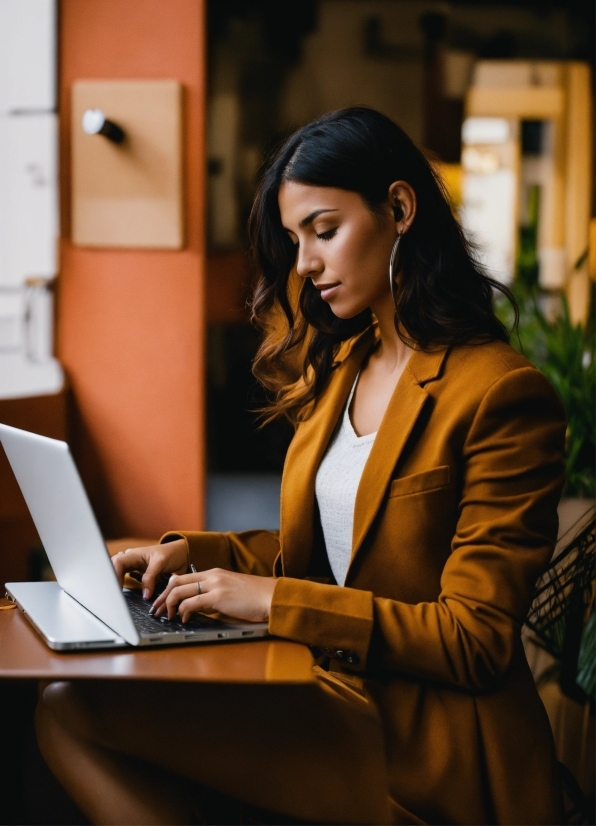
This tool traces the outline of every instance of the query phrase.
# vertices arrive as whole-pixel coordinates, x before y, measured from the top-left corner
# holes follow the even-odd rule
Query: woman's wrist
[[[186,572],[189,573],[193,571],[193,568],[190,559],[190,551],[189,544],[185,536],[179,534],[173,533],[167,533],[162,536],[160,540],[160,544],[176,545],[180,544],[181,550],[183,547],[186,557]],[[170,549],[174,552],[178,549],[174,548]]]

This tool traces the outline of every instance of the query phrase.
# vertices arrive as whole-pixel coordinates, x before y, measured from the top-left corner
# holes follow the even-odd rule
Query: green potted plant
[[[563,496],[567,498],[594,500],[596,493],[595,459],[596,453],[596,360],[594,331],[591,324],[586,327],[572,322],[565,295],[553,297],[520,285],[515,285],[513,291],[520,309],[520,318],[517,333],[513,332],[511,343],[547,376],[562,400],[568,416],[567,443],[567,475]],[[499,302],[497,313],[510,330],[513,326],[513,314],[508,302]],[[544,308],[546,301],[559,306],[557,311],[547,313]]]

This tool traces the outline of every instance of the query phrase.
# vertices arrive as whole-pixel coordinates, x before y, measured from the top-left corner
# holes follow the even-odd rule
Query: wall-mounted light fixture
[[[89,135],[94,135],[96,134],[104,136],[114,143],[118,144],[123,142],[126,136],[124,130],[112,121],[106,118],[104,112],[100,109],[87,109],[83,115],[82,120],[82,127],[84,132]]]

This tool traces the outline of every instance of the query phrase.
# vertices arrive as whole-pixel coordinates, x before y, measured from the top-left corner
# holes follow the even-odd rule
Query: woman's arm
[[[182,622],[186,622],[194,612],[213,613],[222,613],[240,620],[259,622],[268,620],[275,581],[273,577],[274,564],[279,552],[279,534],[273,531],[255,530],[238,533],[188,532],[166,534],[161,541],[179,541],[182,537],[187,543],[189,559],[198,572],[179,576],[173,576],[164,591],[154,602],[153,609],[156,616],[166,614],[170,620],[179,612]]]
[[[159,545],[130,549],[114,556],[112,560],[121,585],[127,572],[135,570],[143,572],[142,582],[144,599],[149,599],[153,594],[157,580],[163,574],[172,574],[183,578],[191,564],[200,572],[217,569],[220,577],[229,571],[249,579],[254,575],[264,578],[273,576],[275,561],[279,553],[279,535],[276,531],[254,530],[239,533],[197,532],[169,532],[162,537]],[[262,588],[255,590],[254,613],[260,613],[263,607]],[[245,613],[247,609],[245,594],[238,605]],[[230,576],[229,580],[234,591],[238,581]],[[193,604],[193,611],[205,609]],[[221,607],[213,607],[212,611],[224,611]],[[189,578],[196,581],[196,574],[191,574]],[[191,580],[180,580],[179,585]],[[169,596],[171,586],[165,595]]]
[[[525,367],[506,374],[491,386],[480,404],[466,438],[462,458],[464,474],[459,518],[450,556],[443,570],[440,594],[436,602],[412,604],[376,597],[370,592],[287,578],[279,579],[274,591],[269,624],[271,633],[315,645],[356,669],[384,669],[470,689],[486,688],[507,671],[532,597],[536,580],[550,559],[557,533],[557,508],[564,477],[564,445],[565,419],[562,405],[546,379],[535,368]]]
[[[166,543],[182,538],[187,542],[188,562],[193,564],[197,570],[204,570],[218,568],[261,576],[272,576],[274,564],[280,550],[279,531],[251,530],[237,533],[174,531],[166,533],[161,539],[160,543]]]

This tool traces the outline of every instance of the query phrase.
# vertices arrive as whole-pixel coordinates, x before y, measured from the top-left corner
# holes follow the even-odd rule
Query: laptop
[[[150,603],[143,600],[139,590],[121,588],[72,456],[66,443],[0,424],[0,441],[11,465],[53,569],[57,581],[6,583],[6,597],[16,603],[50,648],[62,651],[200,643],[263,637],[267,635],[267,623],[229,622],[198,614],[183,625],[177,616],[171,621],[149,614]]]

